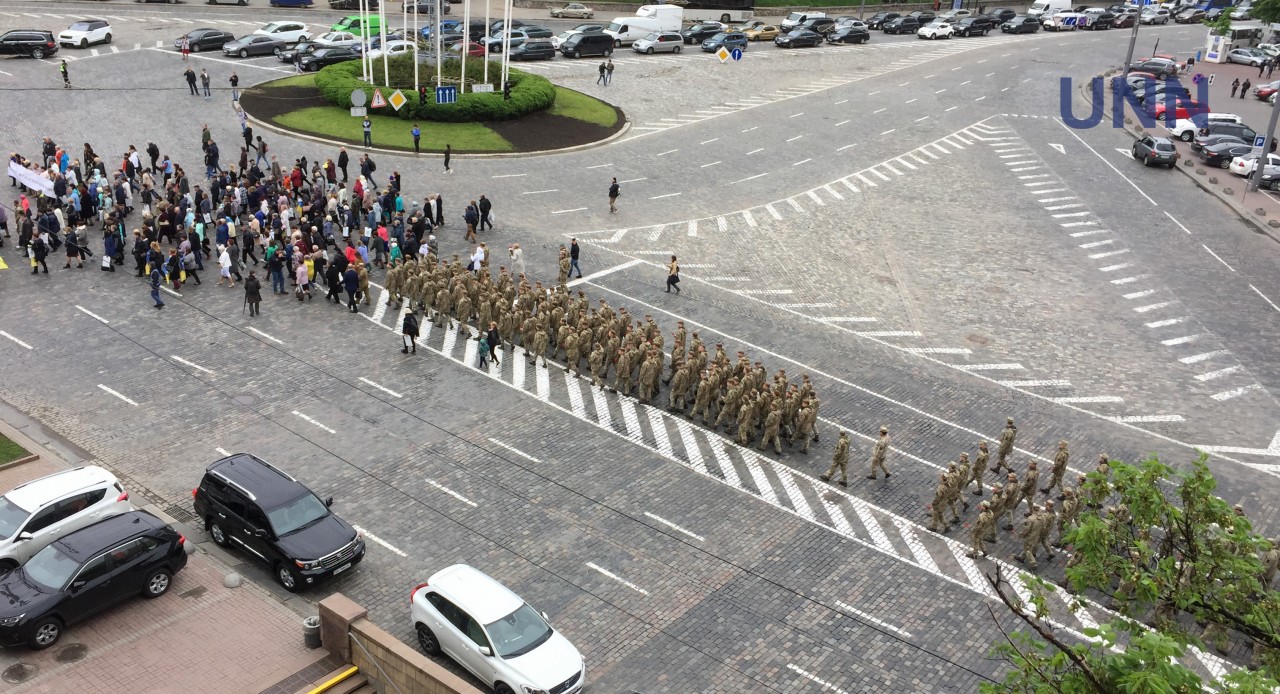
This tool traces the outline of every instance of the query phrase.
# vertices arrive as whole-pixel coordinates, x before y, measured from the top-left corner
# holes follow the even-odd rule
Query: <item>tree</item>
[[[1214,33],[1220,36],[1229,36],[1231,28],[1230,8],[1225,8],[1216,19],[1210,20],[1203,20],[1203,23]],[[1268,0],[1272,2],[1277,0]]]
[[[1116,617],[1082,633],[1093,641],[1066,640],[1049,626],[1045,597],[1054,587],[1040,578],[1025,579],[1029,601],[1021,600],[1000,570],[987,577],[1008,609],[1030,631],[1009,631],[993,651],[1012,666],[1003,682],[982,687],[986,691],[1090,693],[1119,692],[1273,691],[1280,681],[1280,594],[1269,586],[1280,558],[1280,541],[1268,541],[1255,532],[1242,510],[1214,495],[1216,484],[1203,455],[1185,472],[1176,471],[1152,457],[1136,466],[1110,461],[1110,471],[1091,471],[1082,487],[1083,497],[1100,503],[1086,508],[1064,539],[1072,551],[1064,583],[1079,598],[1103,598]],[[1230,630],[1254,642],[1254,669],[1238,669],[1216,682],[1204,683],[1195,671],[1179,662],[1189,649],[1223,645]],[[1195,624],[1206,625],[1202,635]]]
[[[1250,13],[1253,18],[1267,24],[1277,23],[1280,22],[1280,0],[1256,0],[1252,5],[1250,9]],[[1225,10],[1223,14],[1229,14]]]

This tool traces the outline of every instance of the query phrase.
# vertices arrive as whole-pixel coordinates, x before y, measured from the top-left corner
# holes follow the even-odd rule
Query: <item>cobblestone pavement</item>
[[[550,277],[555,248],[575,234],[584,242],[585,280],[574,288],[655,317],[669,334],[676,319],[787,374],[810,373],[822,398],[821,440],[809,457],[741,448],[705,426],[503,354],[501,366],[478,372],[474,342],[455,330],[431,329],[418,356],[400,355],[399,318],[379,288],[361,317],[332,306],[275,298],[254,321],[236,312],[240,291],[188,286],[157,313],[133,277],[85,271],[30,279],[8,246],[0,275],[3,399],[58,431],[180,516],[203,466],[225,451],[249,450],[293,471],[375,539],[363,566],[306,598],[341,590],[369,608],[373,619],[410,642],[405,592],[439,567],[462,560],[495,575],[549,615],[586,655],[594,688],[682,692],[835,691],[968,691],[1001,671],[984,653],[997,636],[980,573],[992,567],[962,555],[967,529],[940,536],[921,527],[937,470],[981,439],[993,440],[1006,415],[1019,419],[1019,464],[1067,438],[1079,462],[1102,450],[1127,460],[1155,451],[1180,464],[1208,444],[1225,494],[1266,527],[1275,525],[1273,317],[1254,291],[1276,298],[1275,249],[1181,179],[1135,169],[1115,151],[1127,136],[1106,129],[1072,134],[1053,118],[1057,86],[1044,73],[1088,76],[1124,52],[1117,33],[927,43],[875,38],[870,46],[785,52],[754,46],[737,66],[692,54],[678,62],[627,56],[608,96],[629,111],[636,125],[628,139],[598,150],[510,161],[462,160],[457,176],[437,181],[434,161],[381,155],[379,170],[400,169],[412,194],[443,192],[454,220],[459,201],[487,193],[502,223],[486,240],[492,249],[519,240],[535,277]],[[154,138],[180,162],[192,162],[202,120],[225,142],[238,141],[230,111],[175,98],[176,56],[143,47],[133,56],[78,60],[76,69],[112,92],[112,114],[149,112],[160,98],[171,112],[128,140],[84,119],[24,113],[11,124],[12,147],[30,150],[43,134],[108,150]],[[853,485],[845,490],[818,481],[838,427],[855,433]],[[872,435],[882,423],[892,427],[891,481],[862,480]],[[1072,615],[1059,595],[1051,608],[1061,628],[1077,631],[1106,616],[1096,605]],[[688,280],[681,295],[659,293],[667,254],[681,256]],[[583,87],[590,64],[537,68],[557,82]],[[610,175],[625,182],[621,212],[614,218],[600,204]],[[1165,46],[1182,51],[1199,40],[1194,29],[1159,28]],[[315,155],[316,146],[274,136],[280,156]],[[49,78],[35,62],[9,63],[15,81]],[[452,222],[441,239],[445,254],[465,252]],[[237,568],[280,596],[264,570],[246,563]],[[1191,660],[1204,673],[1221,672],[1222,660],[1198,653]],[[96,104],[104,95],[75,91],[67,104]],[[236,65],[255,82],[279,73]],[[63,99],[60,91],[29,93],[32,101]],[[1010,557],[1014,541],[1003,536],[996,556]]]

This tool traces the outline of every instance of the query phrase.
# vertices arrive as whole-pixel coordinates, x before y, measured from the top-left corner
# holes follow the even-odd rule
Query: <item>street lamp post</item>
[[[1271,110],[1271,114],[1265,134],[1263,149],[1259,156],[1258,163],[1249,180],[1248,191],[1253,192],[1258,190],[1271,147],[1274,142],[1274,134],[1280,115],[1280,99],[1277,99]]]

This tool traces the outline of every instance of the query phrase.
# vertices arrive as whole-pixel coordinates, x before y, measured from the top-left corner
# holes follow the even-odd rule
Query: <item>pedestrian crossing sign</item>
[[[375,89],[374,95],[370,107],[375,108],[382,108],[388,104],[381,93],[380,89]]]

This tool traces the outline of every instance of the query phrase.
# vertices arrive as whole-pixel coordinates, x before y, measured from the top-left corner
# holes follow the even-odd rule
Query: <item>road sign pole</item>
[[[503,41],[502,59],[504,81],[509,69],[510,33],[505,27],[509,26],[512,21],[512,12],[513,4],[510,0],[504,3],[505,7],[505,18]]]
[[[859,11],[859,19],[863,18],[865,10],[865,4],[866,0],[861,0]]]
[[[1280,115],[1280,99],[1277,99],[1271,110],[1271,114],[1267,128],[1264,134],[1266,138],[1264,141],[1263,150],[1259,155],[1258,164],[1254,172],[1250,177],[1248,188],[1250,192],[1258,190],[1268,157],[1274,138],[1274,134]]]
[[[436,87],[439,88],[442,83],[442,65],[443,61],[442,48],[441,25],[441,0],[435,0],[435,12],[433,30],[435,42],[436,78]],[[463,44],[465,49],[469,42],[469,37],[464,36]]]
[[[469,55],[469,45],[472,40],[470,36],[471,31],[470,24],[470,0],[464,0],[464,4],[462,28],[463,35],[462,48],[460,57],[461,63],[461,72],[459,88],[465,93],[466,73],[466,67]]]
[[[380,35],[380,44],[382,53],[384,72],[384,86],[389,86],[389,55],[387,49],[387,41],[386,34],[387,28],[386,3],[379,3]]]
[[[1122,76],[1122,88],[1127,87],[1127,78],[1130,71],[1130,66],[1132,62],[1139,29],[1141,23],[1140,18],[1140,11],[1135,19],[1128,46],[1126,58],[1124,62]]]
[[[485,0],[485,21],[486,31],[491,25],[491,7],[490,0]],[[483,73],[485,82],[488,83],[488,75],[489,63],[487,50],[486,46],[486,53],[484,63],[484,68]],[[510,28],[508,23],[504,21],[503,25],[504,39]]]
[[[420,87],[419,70],[420,66],[419,57],[419,42],[421,41],[420,26],[420,16],[415,2],[414,23],[414,31],[412,36],[414,56],[414,92],[420,94]]]

